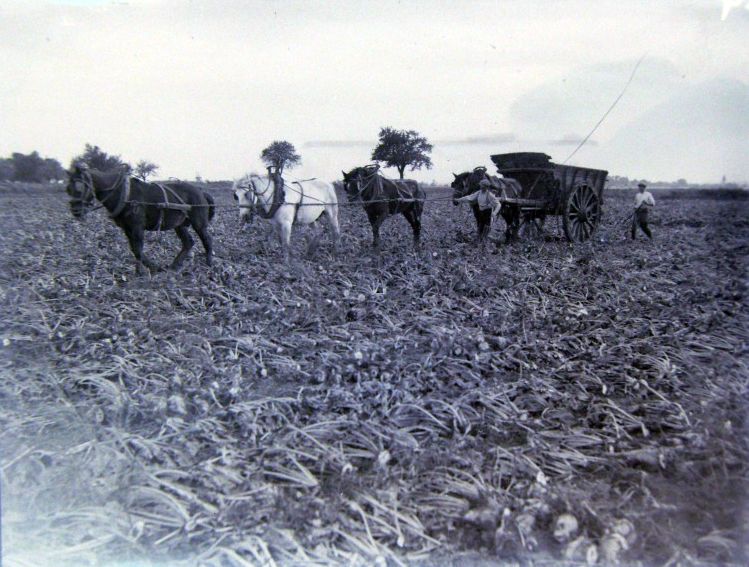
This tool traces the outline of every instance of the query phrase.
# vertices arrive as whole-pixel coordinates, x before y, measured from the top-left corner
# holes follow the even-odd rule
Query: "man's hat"
[[[491,187],[491,184],[489,180],[483,179],[479,182],[479,187]]]
[[[641,182],[639,183],[638,184],[638,188],[646,188],[647,185],[645,183]]]

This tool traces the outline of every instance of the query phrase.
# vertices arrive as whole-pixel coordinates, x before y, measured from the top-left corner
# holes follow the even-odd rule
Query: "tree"
[[[280,174],[286,166],[290,169],[301,163],[301,156],[297,154],[294,146],[290,143],[286,141],[275,141],[263,150],[260,157],[267,166],[274,166]]]
[[[141,160],[136,164],[135,171],[135,175],[144,181],[146,181],[148,176],[155,173],[160,167],[156,164],[145,160]]]
[[[397,130],[390,127],[385,127],[380,130],[378,144],[372,152],[372,160],[385,163],[387,167],[396,167],[402,180],[403,179],[405,168],[410,165],[412,171],[425,167],[431,170],[432,162],[428,154],[432,151],[433,147],[424,136],[420,136],[415,130]]]
[[[66,173],[62,165],[58,160],[50,158],[45,158],[39,170],[40,181],[53,181],[65,179]]]
[[[102,171],[107,171],[115,168],[125,166],[129,172],[132,168],[117,155],[110,155],[105,152],[97,145],[86,144],[84,152],[80,155],[73,158],[71,162],[71,167],[77,163],[84,162],[94,169]]]
[[[40,171],[45,161],[39,156],[38,152],[35,151],[28,155],[16,152],[13,153],[11,157],[14,169],[14,180],[18,181],[37,182],[41,180],[40,175]]]
[[[6,159],[0,158],[0,181],[11,180],[14,178],[15,170],[11,159]]]
[[[64,179],[65,175],[65,171],[59,161],[51,158],[43,158],[35,151],[29,154],[25,154],[18,152],[14,152],[9,159],[0,159],[0,179],[38,183],[39,182],[48,182],[53,180]]]

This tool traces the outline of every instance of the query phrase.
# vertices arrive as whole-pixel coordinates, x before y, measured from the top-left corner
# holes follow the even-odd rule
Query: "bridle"
[[[256,200],[261,197],[265,196],[268,191],[271,190],[272,180],[269,175],[268,181],[266,186],[262,192],[258,192],[254,182],[253,177],[250,177],[248,191],[251,190]],[[258,176],[254,176],[258,179],[261,178]]]
[[[237,189],[244,190],[245,194],[250,193],[252,197],[248,222],[252,221],[256,213],[265,218],[271,218],[275,212],[274,207],[272,204],[270,214],[263,212],[265,211],[258,212],[257,208],[259,199],[268,193],[268,191],[274,191],[272,179],[269,175],[267,184],[262,191],[258,190],[255,183],[255,179],[261,179],[261,177],[253,174],[246,178],[247,184],[237,185]]]
[[[119,192],[119,200],[117,205],[114,210],[110,212],[110,216],[115,217],[119,215],[124,209],[128,202],[130,190],[130,176],[122,170],[113,184],[99,192],[108,192],[107,196],[100,200],[101,204],[97,207],[93,207],[93,203],[96,197],[96,188],[93,181],[93,177],[90,172],[88,166],[84,165],[79,165],[77,175],[71,176],[70,182],[76,189],[75,195],[68,191],[71,196],[70,202],[71,207],[78,206],[81,218],[85,217],[88,212],[97,210],[105,206],[113,196],[117,193],[116,188],[125,180],[125,185],[124,190]],[[82,190],[78,190],[79,186],[82,186]]]
[[[357,190],[355,194],[352,194],[347,191],[350,201],[353,201],[359,197],[360,199],[364,192],[377,182],[377,177],[379,166],[376,165],[372,166],[367,166],[360,168],[356,175],[355,179],[344,180],[344,184],[347,185],[350,183],[356,183]],[[361,170],[370,171],[372,172],[363,179]]]
[[[73,195],[69,189],[68,192],[71,196],[71,206],[76,205],[79,207],[83,217],[92,208],[92,204],[95,198],[93,179],[88,169],[84,169],[80,167],[80,175],[78,179],[71,177],[70,182],[76,189],[76,195]]]

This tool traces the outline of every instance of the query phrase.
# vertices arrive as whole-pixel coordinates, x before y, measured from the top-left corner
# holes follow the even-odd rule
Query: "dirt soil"
[[[546,237],[481,251],[473,242],[475,226],[469,210],[442,200],[426,203],[422,249],[414,250],[405,218],[392,218],[384,224],[382,253],[371,251],[369,226],[361,208],[342,207],[342,239],[337,256],[326,238],[313,256],[306,253],[304,229],[294,234],[294,258],[286,265],[266,223],[242,227],[227,186],[213,185],[220,208],[214,223],[217,265],[207,269],[199,243],[184,270],[137,278],[125,237],[100,210],[76,223],[60,187],[0,187],[0,458],[4,565],[470,565],[525,564],[742,565],[747,563],[747,254],[749,250],[749,201],[744,193],[655,193],[654,242],[626,240],[631,194],[611,192],[605,203],[605,220],[594,241],[573,246],[561,240],[557,218],[546,221]],[[175,234],[150,235],[145,248],[164,265],[178,252]],[[426,188],[430,198],[444,198],[445,189]]]

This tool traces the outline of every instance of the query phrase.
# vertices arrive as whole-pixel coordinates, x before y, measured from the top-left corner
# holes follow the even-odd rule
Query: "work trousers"
[[[479,209],[477,215],[477,219],[479,230],[479,240],[483,241],[489,233],[491,228],[492,218],[492,210],[491,208],[482,210]]]
[[[652,235],[651,231],[648,226],[648,209],[644,207],[635,211],[631,231],[631,238],[634,240],[636,237],[636,233],[638,226],[648,237],[648,238],[652,239]]]

